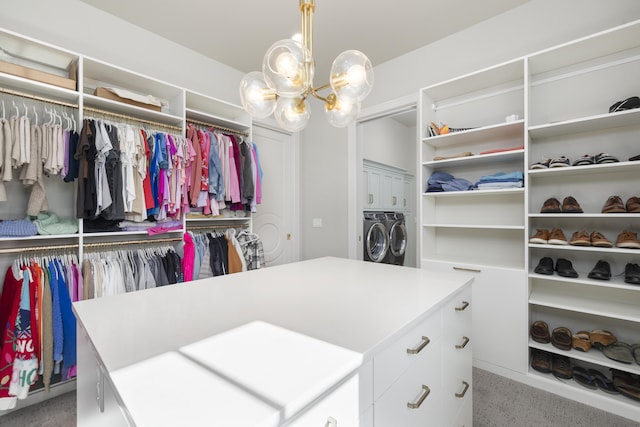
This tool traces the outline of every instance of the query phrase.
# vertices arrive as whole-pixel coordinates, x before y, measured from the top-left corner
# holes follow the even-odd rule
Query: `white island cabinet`
[[[248,272],[110,297],[73,303],[78,325],[78,426],[318,426],[471,426],[471,276],[328,257]]]

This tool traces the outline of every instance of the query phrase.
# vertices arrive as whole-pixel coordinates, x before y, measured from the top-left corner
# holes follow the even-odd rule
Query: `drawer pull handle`
[[[465,301],[462,301],[462,306],[460,307],[455,307],[455,310],[458,311],[463,311],[469,306],[469,302]]]
[[[417,347],[412,349],[410,348],[406,350],[408,354],[417,354],[423,349],[430,343],[430,339],[426,336],[422,336],[422,341]]]
[[[330,416],[329,416],[326,422],[325,427],[337,427],[337,420],[334,418]]]
[[[461,349],[465,348],[468,343],[470,340],[468,337],[464,336],[463,335],[463,340],[462,344],[459,344],[455,345],[456,350],[457,349]]]
[[[430,389],[427,385],[422,385],[422,388],[423,392],[419,399],[414,403],[415,402],[408,402],[406,406],[410,409],[416,409],[420,407],[423,402],[430,393]]]
[[[464,397],[466,393],[470,386],[470,384],[465,381],[462,381],[464,388],[462,392],[460,393],[455,393],[455,397],[460,398]]]
[[[460,267],[455,267],[454,265],[453,269],[457,271],[461,271],[477,273],[481,273],[481,271],[480,269],[476,269]]]

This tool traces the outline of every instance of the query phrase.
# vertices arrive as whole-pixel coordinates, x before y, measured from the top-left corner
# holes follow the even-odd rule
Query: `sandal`
[[[531,336],[533,340],[539,343],[545,343],[545,344],[550,342],[550,338],[548,326],[546,322],[542,321],[535,321],[532,325],[530,330]]]
[[[609,331],[603,330],[594,330],[589,333],[590,340],[592,344],[598,348],[605,347],[615,343],[617,339],[614,334]]]
[[[614,163],[619,161],[616,157],[605,153],[598,153],[594,158],[596,164]]]
[[[557,327],[552,331],[551,338],[551,344],[555,347],[559,349],[567,351],[571,349],[572,343],[572,336],[571,332],[568,328],[564,327]]]
[[[631,350],[632,348],[632,354],[636,362],[636,363],[640,365],[640,344],[634,344],[636,345],[632,345]]]
[[[575,381],[581,385],[590,389],[597,389],[597,386],[595,382],[595,378],[590,374],[589,374],[588,370],[579,366],[574,366],[572,369],[572,374]]]
[[[640,401],[640,382],[634,377],[629,373],[613,369],[612,370],[612,374],[614,387],[623,395],[636,401]]]
[[[537,371],[543,373],[547,374],[551,372],[551,362],[550,353],[541,350],[533,349],[532,356],[531,367]]]
[[[561,379],[571,379],[573,375],[572,374],[571,363],[569,357],[556,354],[552,355],[552,372],[555,377]]]
[[[632,364],[635,360],[632,351],[631,345],[621,342],[617,342],[613,344],[602,348],[602,351],[605,356],[612,360],[627,364]]]
[[[592,342],[591,344],[589,332],[585,331],[580,331],[572,336],[572,347],[577,350],[585,352],[589,351],[592,347]]]
[[[588,369],[588,374],[592,376],[594,380],[595,385],[601,390],[607,393],[614,394],[619,394],[619,392],[614,385],[613,381],[609,379],[606,375],[599,371],[594,369]]]
[[[590,154],[585,154],[580,158],[574,161],[572,165],[575,166],[587,165],[591,165],[595,163],[594,156],[588,155]]]

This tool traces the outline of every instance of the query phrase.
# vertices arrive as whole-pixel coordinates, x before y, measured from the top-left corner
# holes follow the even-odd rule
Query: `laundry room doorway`
[[[280,130],[274,126],[253,122],[253,140],[257,145],[259,158],[263,172],[262,189],[262,200],[252,218],[254,233],[258,234],[262,242],[265,255],[265,262],[267,267],[299,261],[300,255],[299,208],[299,191],[297,187],[299,172],[298,149],[299,143],[297,134],[290,134]]]

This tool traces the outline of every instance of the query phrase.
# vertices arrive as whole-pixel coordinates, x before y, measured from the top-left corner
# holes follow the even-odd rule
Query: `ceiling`
[[[316,87],[327,82],[332,60],[341,52],[348,49],[361,50],[369,57],[374,66],[474,25],[522,4],[529,0],[399,0],[374,2],[370,0],[317,0],[314,18],[314,57],[316,61]],[[273,42],[289,37],[300,31],[299,0],[208,1],[196,0],[80,0],[86,3],[243,72],[260,70],[263,55]]]

